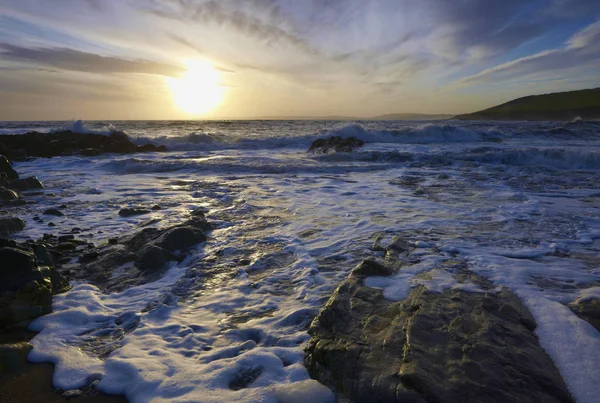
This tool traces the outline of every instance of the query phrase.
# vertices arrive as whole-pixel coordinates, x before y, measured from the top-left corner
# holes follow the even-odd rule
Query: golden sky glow
[[[0,120],[213,119],[312,116],[341,116],[364,118],[393,113],[431,113],[458,114],[483,109],[526,95],[600,87],[600,0],[483,1],[413,0],[113,0],[0,0],[0,100]]]
[[[172,93],[173,100],[182,111],[191,116],[200,116],[213,111],[223,101],[225,89],[221,84],[221,77],[219,72],[207,61],[196,60],[187,63],[187,71],[183,73],[181,77],[177,78],[167,78],[168,85]]]

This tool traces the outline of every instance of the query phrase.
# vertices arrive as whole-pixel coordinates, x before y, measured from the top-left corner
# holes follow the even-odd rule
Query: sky
[[[366,117],[392,113],[463,113],[483,109],[524,95],[600,87],[600,0],[139,0],[0,0],[0,120],[40,120],[207,119],[294,116],[337,116]]]

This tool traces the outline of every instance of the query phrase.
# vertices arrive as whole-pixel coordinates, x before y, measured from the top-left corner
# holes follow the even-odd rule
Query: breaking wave
[[[362,140],[367,144],[380,143],[416,144],[455,143],[488,142],[501,142],[502,133],[492,130],[478,131],[447,125],[438,125],[430,124],[417,127],[397,130],[369,130],[358,124],[353,124],[330,130],[322,130],[317,133],[302,135],[282,135],[264,137],[259,134],[249,137],[209,133],[195,132],[180,136],[172,136],[150,137],[142,136],[131,139],[137,144],[141,145],[149,143],[158,145],[163,144],[172,150],[182,151],[189,150],[256,149],[268,149],[292,147],[308,148],[312,142],[318,139],[333,136],[338,136],[344,138],[355,137]]]

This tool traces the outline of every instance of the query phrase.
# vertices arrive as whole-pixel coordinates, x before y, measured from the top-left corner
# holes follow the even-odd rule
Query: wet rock
[[[600,332],[600,299],[596,298],[581,298],[574,301],[568,305],[571,310],[579,317],[584,320],[585,320],[593,326]]]
[[[136,266],[143,270],[152,271],[160,270],[170,261],[177,261],[178,257],[169,251],[159,246],[152,244],[150,244],[145,246],[139,251],[135,262]]]
[[[346,281],[339,286],[309,329],[311,339],[306,348],[305,363],[312,377],[329,386],[351,402],[514,402],[519,401],[574,402],[553,362],[541,347],[535,334],[535,321],[516,296],[506,289],[500,292],[471,293],[460,290],[448,290],[442,293],[434,293],[421,286],[413,288],[405,300],[396,302],[385,299],[381,290],[363,286],[364,274],[387,272],[369,262],[365,262],[355,269]]]
[[[38,243],[34,245],[33,250],[36,256],[36,258],[38,262],[38,264],[45,266],[54,266],[54,260],[52,256],[48,250],[45,245]]]
[[[16,372],[26,364],[27,360],[27,356],[33,347],[30,343],[24,342],[15,342],[17,343],[0,344],[0,375],[4,374],[8,374]]]
[[[66,242],[75,240],[75,236],[71,234],[67,234],[69,235],[59,235],[58,238],[58,242]]]
[[[309,148],[307,152],[314,153],[319,153],[324,154],[332,152],[352,152],[355,148],[359,148],[365,145],[363,141],[354,137],[344,138],[337,136],[333,136],[325,139],[318,139],[313,142]]]
[[[53,208],[51,208],[46,210],[42,213],[45,215],[50,215],[60,217],[64,216],[64,215],[60,210]]]
[[[49,222],[47,225],[50,227],[56,227],[56,224],[53,222]]]
[[[109,238],[109,243],[97,250],[98,257],[80,255],[81,270],[74,271],[74,275],[90,281],[104,289],[119,290],[124,287],[139,284],[147,279],[154,279],[169,262],[182,260],[186,255],[188,249],[206,240],[205,231],[212,230],[212,225],[203,218],[199,217],[194,217],[182,224],[163,229],[151,228],[145,228],[134,234],[118,238]],[[111,273],[115,270],[119,270],[119,277],[115,278]]]
[[[25,224],[23,220],[17,217],[0,217],[0,237],[5,237],[15,232],[21,231],[25,228]]]
[[[21,191],[36,189],[43,189],[44,187],[43,185],[36,176],[15,180],[10,182],[9,187],[16,190]]]
[[[75,243],[69,242],[61,242],[53,246],[53,249],[57,251],[71,251],[75,250],[77,246]]]
[[[206,240],[206,237],[202,231],[189,226],[182,226],[167,230],[157,241],[155,244],[171,252],[183,249],[186,249]]]
[[[120,216],[127,217],[146,214],[150,213],[150,210],[143,208],[123,208],[118,213]]]
[[[229,388],[235,391],[240,390],[246,388],[252,384],[263,372],[263,368],[259,366],[255,367],[244,369],[235,374],[233,378],[229,383]]]
[[[150,210],[157,211],[161,210],[161,206],[159,205],[155,205],[150,208],[152,209]]]
[[[43,133],[31,132],[17,136],[11,135],[0,135],[0,152],[14,160],[22,160],[25,156],[46,158],[57,156],[71,155],[80,153],[86,155],[95,155],[107,153],[117,153],[124,154],[140,152],[166,152],[166,147],[149,144],[142,146],[138,146],[131,142],[125,133],[116,131],[107,136],[103,135],[75,133],[71,131],[63,131],[54,133]]]
[[[20,198],[19,194],[16,191],[0,186],[0,202],[11,202],[18,201]]]
[[[28,250],[12,247],[2,247],[0,251],[0,261],[4,264],[0,265],[0,327],[8,326],[35,318],[41,315],[51,312],[52,295],[66,290],[69,286],[65,278],[56,271],[54,267],[39,266],[35,254]]]
[[[7,158],[3,155],[0,155],[0,173],[1,173],[5,174],[7,179],[12,180],[18,179],[19,177],[17,172],[13,169],[11,164]]]
[[[83,263],[88,262],[95,260],[99,257],[99,252],[96,250],[88,252],[87,252],[83,254],[79,257],[79,262]]]

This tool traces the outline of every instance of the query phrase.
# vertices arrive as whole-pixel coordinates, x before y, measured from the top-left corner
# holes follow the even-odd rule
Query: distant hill
[[[388,114],[371,117],[360,117],[338,116],[287,116],[259,117],[254,119],[259,120],[320,120],[343,121],[360,121],[383,120],[438,120],[449,119],[453,117],[453,115],[447,114],[429,114],[407,113],[399,113],[395,114]]]
[[[546,94],[519,98],[498,106],[473,113],[455,116],[455,119],[466,120],[555,120],[568,121],[579,118],[586,120],[596,120],[600,119],[600,88],[593,89]]]

